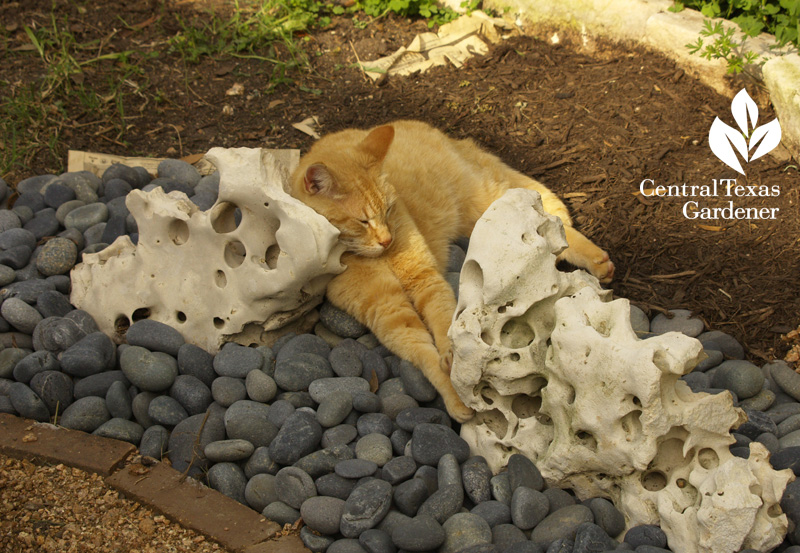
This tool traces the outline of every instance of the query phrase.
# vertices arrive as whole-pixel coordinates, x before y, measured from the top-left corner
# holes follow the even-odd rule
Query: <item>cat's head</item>
[[[340,232],[340,240],[348,251],[367,257],[377,257],[384,253],[393,243],[392,225],[389,220],[396,198],[395,190],[384,180],[381,170],[383,160],[394,137],[394,128],[388,125],[374,129],[361,141],[347,140],[347,131],[321,139],[302,160],[292,179],[293,195],[327,218]]]

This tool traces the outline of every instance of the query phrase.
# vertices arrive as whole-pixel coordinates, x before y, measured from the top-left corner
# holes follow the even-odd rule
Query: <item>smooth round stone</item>
[[[25,205],[15,205],[14,209],[13,207],[13,212],[18,215],[20,220],[23,225],[33,218],[34,212],[29,206]]]
[[[632,328],[637,335],[648,334],[650,331],[650,323],[649,319],[643,310],[632,304],[630,306],[630,320]]]
[[[174,382],[178,374],[177,362],[174,358],[162,353],[153,353],[142,347],[133,345],[126,348],[120,356],[119,364],[123,372],[133,385],[144,391],[159,392],[167,390]]]
[[[252,443],[255,447],[266,446],[276,437],[278,430],[268,419],[270,407],[264,404],[247,400],[240,400],[229,406],[224,416],[225,427],[228,437],[232,439],[242,439]]]
[[[27,192],[24,192],[20,194],[15,203],[15,208],[23,207],[29,207],[34,213],[45,208],[46,205],[42,194],[36,191],[31,191]]]
[[[203,455],[198,456],[197,451],[202,452],[207,444],[212,442],[226,439],[224,425],[221,417],[210,414],[207,418],[205,414],[198,414],[187,418],[177,425],[170,434],[167,452],[173,468],[179,472],[183,472],[187,470],[190,477],[201,474],[211,465]],[[188,465],[193,461],[190,469]]]
[[[706,373],[694,371],[680,377],[689,387],[695,393],[711,387],[711,377]]]
[[[696,337],[703,345],[705,349],[717,349],[722,352],[726,358],[739,360],[744,359],[744,349],[733,337],[721,331],[715,330],[702,333]]]
[[[334,472],[336,464],[343,460],[354,459],[354,452],[348,446],[339,445],[328,449],[319,449],[299,459],[293,466],[300,468],[306,472],[313,478],[318,478],[326,474]]]
[[[54,290],[47,290],[39,295],[36,302],[36,309],[44,318],[53,317],[63,317],[75,308],[69,303],[69,299],[61,292]]]
[[[319,405],[317,412],[317,419],[324,428],[329,428],[340,424],[352,410],[352,398],[351,394],[345,391],[336,391],[327,395]]]
[[[387,482],[377,479],[372,479],[356,487],[347,499],[344,508],[340,521],[340,532],[344,537],[355,538],[363,532],[376,526],[388,512],[391,506],[392,498],[392,486]]]
[[[410,447],[409,443],[411,439],[411,433],[407,431],[398,428],[390,435],[390,439],[395,455],[406,455],[406,448]]]
[[[247,397],[246,386],[242,379],[229,377],[218,377],[213,382],[211,386],[211,391],[213,399],[218,403],[224,407],[228,407],[234,403],[243,400]]]
[[[411,454],[415,461],[421,464],[432,465],[438,465],[440,458],[447,453],[453,453],[460,464],[466,461],[470,454],[469,445],[457,434],[450,428],[439,424],[423,423],[416,426],[413,431],[411,443]]]
[[[299,354],[313,354],[323,358],[327,361],[331,348],[322,338],[312,334],[301,334],[296,336],[288,336],[285,342],[281,344],[275,343],[272,348],[276,351],[276,365]]]
[[[94,202],[74,209],[68,213],[64,219],[64,224],[65,228],[75,228],[81,232],[85,232],[89,228],[99,223],[104,222],[108,219],[109,212],[106,204],[99,202]]]
[[[724,362],[717,367],[711,379],[711,386],[715,388],[722,388],[730,390],[735,393],[739,399],[746,399],[754,396],[760,392],[764,383],[764,377],[760,368],[748,361],[730,360]]]
[[[189,416],[185,409],[172,397],[165,395],[160,395],[151,401],[148,408],[148,416],[156,423],[168,427],[174,426],[184,420]]]
[[[770,375],[775,382],[781,389],[784,392],[796,400],[800,402],[800,375],[793,370],[784,362],[775,362],[770,364]]]
[[[77,261],[78,251],[76,244],[67,238],[56,237],[47,241],[42,247],[37,258],[36,263],[37,268],[43,275],[48,276],[64,274],[70,271]]]
[[[217,375],[213,368],[213,356],[204,350],[192,344],[185,343],[179,347],[177,358],[180,374],[185,374],[193,376],[197,378],[207,386],[210,387]]]
[[[28,263],[31,257],[32,249],[24,245],[22,246],[15,246],[6,250],[0,251],[0,264],[4,265],[17,270],[23,269]]]
[[[411,478],[415,473],[417,469],[417,465],[413,458],[406,456],[400,456],[392,459],[385,464],[382,468],[381,477],[394,486]]]
[[[543,491],[544,494],[548,499],[550,507],[550,514],[562,508],[576,504],[576,500],[574,496],[562,489],[558,488],[548,488]]]
[[[403,393],[398,394],[394,394],[387,397],[382,397],[382,407],[381,412],[388,416],[391,420],[396,420],[397,416],[403,411],[407,409],[419,407],[418,402],[408,395]]]
[[[273,475],[277,473],[280,468],[270,457],[268,448],[264,446],[255,449],[254,453],[247,461],[244,466],[246,476],[251,479],[258,474],[268,474]]]
[[[73,383],[71,378],[63,372],[57,371],[44,371],[33,376],[29,384],[30,387],[46,406],[52,416],[61,412],[72,403],[73,397]]]
[[[224,462],[212,465],[207,474],[208,483],[210,487],[231,498],[243,504],[247,505],[246,499],[244,493],[247,481],[243,471],[237,464],[233,463]]]
[[[86,205],[85,201],[78,199],[70,200],[60,205],[56,210],[56,218],[62,226],[65,224],[66,218],[71,212],[77,209]],[[82,231],[75,229],[77,232],[82,233]]]
[[[110,388],[114,382],[120,381],[127,387],[131,384],[120,370],[112,370],[103,372],[76,380],[73,393],[76,399],[89,396],[93,396],[105,398]]]
[[[194,166],[184,161],[176,159],[165,159],[158,164],[157,173],[159,178],[168,178],[193,188],[199,183],[201,176]]]
[[[245,490],[245,497],[248,505],[256,511],[260,512],[268,505],[279,499],[275,490],[275,476],[271,474],[260,473],[256,474],[249,478]],[[247,475],[246,469],[244,474]]]
[[[379,352],[374,349],[362,351],[360,356],[363,368],[362,378],[370,382],[377,378],[378,382],[382,383],[392,376],[386,362]],[[371,333],[359,339],[359,341],[366,337],[373,336]]]
[[[491,484],[492,472],[484,458],[479,456],[469,458],[461,467],[462,473],[462,480],[466,495],[473,503],[477,505],[483,502],[491,500]]]
[[[489,525],[492,528],[499,525],[508,524],[512,521],[510,506],[495,500],[489,500],[481,503],[472,508],[470,512],[483,518]]]
[[[255,449],[252,443],[245,440],[237,439],[229,439],[208,443],[204,449],[204,455],[209,461],[214,463],[221,462],[235,462],[247,459],[251,456]]]
[[[129,419],[133,416],[132,403],[132,399],[127,387],[124,382],[119,379],[111,383],[105,396],[106,405],[112,418]]]
[[[533,490],[540,491],[544,489],[544,480],[540,472],[533,462],[525,456],[517,453],[511,456],[508,461],[508,470],[509,482],[512,493],[520,486],[524,486]]]
[[[744,435],[751,439],[755,439],[758,435],[767,432],[775,434],[777,431],[777,425],[764,413],[757,411],[745,411],[748,420],[742,424],[736,429],[736,433]]]
[[[17,348],[6,348],[1,350],[0,351],[0,378],[12,379],[15,366],[30,353],[28,350]]]
[[[306,525],[315,531],[325,535],[333,535],[338,533],[339,529],[340,519],[344,510],[345,501],[334,497],[317,496],[308,498],[304,501],[300,508],[301,515]]]
[[[759,411],[766,411],[776,401],[776,394],[771,390],[765,387],[760,392],[753,397],[740,401],[739,406],[744,409]]]
[[[139,444],[144,434],[144,430],[138,423],[122,418],[112,418],[96,429],[92,433],[99,436],[128,442],[135,445]]]
[[[512,494],[508,473],[506,472],[502,472],[492,477],[490,482],[492,493],[492,497],[503,504],[510,505]]]
[[[104,399],[100,397],[93,396],[89,396],[78,399],[66,408],[60,418],[59,423],[63,427],[90,433],[97,429],[111,418]]]
[[[492,532],[489,526],[484,519],[471,513],[458,513],[449,518],[442,526],[445,533],[445,540],[439,549],[439,553],[456,553],[465,549],[479,545],[486,544],[490,544],[492,540]]]
[[[63,371],[74,376],[83,377],[94,375],[113,368],[116,360],[116,349],[114,344],[108,336],[101,332],[94,332],[82,338],[63,352],[61,356],[61,366]],[[127,377],[134,383],[133,379]]]
[[[326,553],[367,553],[360,543],[357,539],[340,539],[333,542],[327,549]]]
[[[335,426],[324,431],[321,441],[321,445],[323,448],[327,448],[338,445],[345,445],[350,443],[358,436],[358,432],[354,426],[346,424],[340,424],[342,425]]]
[[[309,474],[302,470],[296,467],[283,467],[275,476],[275,491],[279,500],[293,508],[299,509],[306,500],[317,495],[316,487],[313,480]]]
[[[121,179],[127,182],[133,186],[139,188],[145,184],[141,182],[141,175],[133,168],[124,164],[118,163],[114,163],[104,170],[102,177],[102,182],[107,183],[114,179]]]
[[[307,388],[312,399],[319,404],[330,394],[336,392],[347,392],[350,396],[357,392],[369,392],[369,383],[362,378],[358,377],[321,377],[311,382]],[[276,382],[277,380],[277,368],[276,370]]]
[[[60,229],[60,225],[55,216],[55,210],[51,208],[47,208],[37,212],[33,218],[25,224],[23,228],[32,232],[38,241],[45,237],[55,235]]]
[[[45,186],[56,181],[57,177],[54,175],[44,174],[46,175],[38,175],[26,178],[18,182],[16,189],[18,193],[23,194],[33,192],[41,192]],[[5,181],[3,181],[4,185]]]
[[[414,516],[430,495],[427,485],[421,478],[412,478],[401,483],[395,487],[394,500],[396,506],[402,513],[408,516]]]
[[[463,486],[460,467],[458,462],[452,454],[445,454],[440,459],[437,470],[437,483],[439,488],[446,487],[452,485],[460,487]]]
[[[13,369],[13,379],[28,385],[36,374],[47,371],[56,371],[60,369],[60,365],[57,358],[51,353],[46,351],[41,351],[28,354],[17,362]]]
[[[631,528],[627,531],[624,538],[624,542],[635,548],[642,546],[649,546],[663,548],[667,547],[667,536],[659,526],[655,525],[639,525]]]
[[[384,466],[392,457],[392,446],[388,436],[382,434],[372,433],[361,438],[356,442],[355,451],[357,459],[363,459],[374,462],[380,467]]]
[[[543,520],[547,515],[550,509],[549,502],[546,496],[539,491],[523,486],[518,486],[513,492],[510,509],[513,524],[524,530],[529,530],[533,528]]]
[[[532,532],[529,540],[535,543],[549,544],[560,538],[564,538],[574,540],[579,526],[583,523],[588,522],[592,522],[594,518],[592,511],[587,507],[580,504],[562,508],[550,514],[535,527]]]
[[[99,242],[102,243],[111,244],[119,237],[126,234],[126,220],[124,217],[111,215],[107,222],[103,224],[103,228],[102,233],[99,237]]]
[[[800,430],[796,430],[785,435],[779,438],[779,444],[781,449],[800,447]]]
[[[343,478],[356,479],[372,476],[378,470],[378,465],[372,461],[357,458],[339,461],[335,466],[335,473]]]
[[[621,512],[609,501],[603,498],[593,498],[587,503],[594,516],[594,521],[608,536],[615,537],[621,534],[625,529],[625,519]]]
[[[178,375],[169,390],[169,395],[175,399],[186,411],[189,415],[193,415],[205,412],[213,400],[211,390],[202,382],[197,378],[191,375]]]
[[[141,440],[139,444],[139,448],[141,455],[160,460],[167,450],[169,438],[169,432],[163,426],[157,425],[153,425],[144,430]]]
[[[370,391],[360,390],[352,393],[353,403],[353,409],[362,413],[376,413],[381,411],[382,407],[382,401],[378,396]]]
[[[32,334],[37,324],[43,320],[42,316],[35,308],[18,298],[9,298],[4,301],[0,307],[0,315],[9,323],[18,330],[27,334]]]
[[[281,359],[281,354],[288,344],[279,352],[275,370],[274,379],[281,388],[288,391],[298,391],[307,390],[313,381],[320,379],[333,377],[333,372],[327,359],[312,353],[299,353],[290,357]]]
[[[782,421],[777,425],[776,435],[780,438],[790,433],[795,431],[800,430],[800,414],[796,414],[788,417]]]
[[[155,422],[149,417],[148,412],[150,402],[158,395],[151,392],[142,392],[134,395],[132,402],[132,409],[135,420],[141,424],[145,428],[155,425]]]
[[[790,469],[797,475],[800,473],[800,446],[795,446],[782,449],[770,456],[770,463],[775,470]]]
[[[447,413],[439,409],[428,407],[413,407],[402,411],[397,415],[396,420],[398,426],[403,429],[412,432],[417,425],[424,423],[440,424],[449,427],[451,426],[451,421]]]
[[[245,380],[245,384],[247,395],[251,400],[266,403],[270,402],[275,396],[277,392],[277,385],[273,379],[261,370],[253,370],[247,373]]]
[[[144,319],[133,323],[127,331],[126,336],[127,343],[134,346],[139,346],[154,352],[164,352],[176,358],[179,351],[185,340],[179,332],[170,326],[160,322],[148,319]]]
[[[591,522],[585,522],[580,525],[577,530],[573,548],[573,552],[608,551],[616,549],[618,543],[612,538],[598,525]]]
[[[528,542],[527,538],[522,530],[511,524],[500,524],[492,528],[492,542],[498,551],[504,551],[513,544],[521,542]]]
[[[362,375],[363,367],[360,354],[364,347],[356,341],[350,338],[341,341],[336,347],[334,347],[329,355],[329,361],[334,372],[337,376],[344,377],[358,377]]]
[[[22,224],[18,215],[12,211],[8,210],[0,210],[0,233],[13,228],[21,228]]]
[[[800,414],[800,403],[794,402],[789,403],[785,403],[773,406],[765,414],[771,418],[777,425],[793,415]]]
[[[442,524],[462,508],[464,497],[463,488],[456,485],[451,485],[438,489],[428,497],[419,509],[418,514],[429,514]]]
[[[45,403],[41,400],[31,388],[24,384],[19,382],[14,382],[10,387],[8,397],[12,406],[20,416],[42,422],[47,422],[50,418],[50,413],[48,408]]]
[[[445,542],[445,531],[440,523],[432,517],[428,515],[420,515],[412,519],[397,524],[392,531],[391,538],[394,545],[406,551],[415,552],[422,552],[435,550]]]
[[[428,381],[420,370],[407,361],[403,360],[400,365],[400,377],[408,394],[418,402],[426,402],[434,400],[438,394],[432,384]]]
[[[264,359],[262,355],[256,349],[243,346],[236,343],[230,342],[225,344],[213,360],[213,366],[216,373],[221,376],[226,376],[238,378],[244,378],[252,371],[261,369]]]
[[[340,476],[334,473],[330,473],[319,477],[314,481],[317,488],[318,495],[335,497],[346,500],[357,484],[357,480],[348,479]]]
[[[15,271],[10,267],[6,265],[0,265],[0,286],[5,286],[13,282],[16,277]]]
[[[360,436],[364,436],[368,434],[377,433],[389,436],[393,430],[393,424],[391,419],[386,415],[382,413],[369,413],[360,416],[357,422],[357,429]]]
[[[284,465],[291,465],[301,458],[315,451],[321,439],[322,433],[322,428],[312,415],[301,412],[296,412],[288,417],[269,446],[270,455],[273,460]]]
[[[394,395],[407,395],[403,382],[399,377],[394,377],[382,382],[377,392],[378,396],[382,399],[386,399]],[[398,366],[399,368],[399,361]]]
[[[368,328],[360,323],[352,316],[334,306],[330,302],[325,301],[320,308],[320,320],[325,327],[338,336],[345,338],[358,338],[368,332]]]
[[[271,404],[268,415],[268,421],[278,428],[282,427],[287,418],[295,412],[296,408],[290,401],[279,399]]]
[[[36,248],[37,240],[34,234],[28,230],[21,228],[11,228],[0,233],[0,249],[6,250],[20,246],[25,246],[32,251]]]
[[[392,541],[391,537],[386,531],[375,528],[364,532],[359,536],[358,541],[367,553],[396,553],[396,548]]]
[[[262,515],[268,519],[275,522],[280,525],[292,524],[298,520],[301,516],[299,510],[291,507],[280,501],[275,501],[267,506],[262,512]]]
[[[133,187],[127,181],[117,178],[113,178],[104,184],[104,200],[106,203],[110,200],[119,197],[127,196],[128,193],[132,191]],[[45,199],[47,201],[46,196]]]
[[[681,309],[669,310],[669,315],[660,313],[655,316],[650,324],[650,332],[657,335],[663,334],[669,332],[679,332],[691,337],[696,337],[704,331],[704,324],[700,319],[692,318],[691,311]]]
[[[704,349],[703,352],[707,357],[701,360],[693,370],[697,372],[705,372],[719,365],[724,360],[724,356],[721,351],[712,349]]]

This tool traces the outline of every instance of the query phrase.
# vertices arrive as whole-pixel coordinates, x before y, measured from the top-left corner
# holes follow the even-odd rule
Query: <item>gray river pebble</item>
[[[246,505],[245,490],[247,479],[243,471],[237,464],[228,462],[213,464],[208,471],[207,476],[210,487],[239,502]]]
[[[78,256],[78,249],[75,243],[67,238],[55,237],[45,243],[40,252],[36,261],[37,268],[44,276],[59,275],[68,273],[76,263]]]
[[[255,448],[252,443],[241,439],[228,439],[212,442],[206,445],[203,451],[206,458],[212,462],[235,462],[248,459],[253,453]]]
[[[111,418],[94,430],[93,434],[104,437],[128,442],[137,446],[141,441],[144,433],[144,428],[136,422],[123,418]]]
[[[288,417],[276,436],[269,445],[270,457],[282,465],[291,465],[302,457],[316,450],[322,435],[322,429],[318,422],[308,413],[296,412]]]
[[[101,202],[94,202],[74,209],[67,214],[63,223],[67,229],[74,228],[83,232],[92,226],[107,220],[109,215],[107,205]]]
[[[315,531],[325,535],[333,535],[338,533],[339,529],[340,520],[344,510],[345,501],[334,497],[317,496],[308,498],[304,501],[300,508],[300,512],[305,524]]]
[[[24,384],[19,382],[14,382],[11,386],[8,395],[10,402],[13,407],[22,417],[44,422],[48,421],[50,417],[50,412],[47,406],[36,394],[31,388]]]
[[[279,500],[293,508],[300,509],[301,505],[308,499],[317,495],[317,490],[313,480],[310,475],[301,469],[296,467],[283,467],[275,476],[275,491]]]
[[[143,319],[132,324],[128,329],[126,335],[127,343],[134,346],[139,346],[153,352],[162,352],[174,357],[177,357],[181,347],[184,345],[185,341],[181,334],[173,328],[163,323],[148,319]]]
[[[317,403],[321,403],[329,393],[344,391],[352,395],[358,392],[369,392],[369,383],[361,377],[322,377],[313,381],[307,388],[312,399]]]
[[[142,390],[154,392],[161,392],[168,389],[173,384],[178,373],[177,363],[173,357],[157,352],[153,353],[142,347],[136,346],[129,346],[123,351],[120,357],[120,365],[124,374],[131,382]]]
[[[0,308],[0,314],[4,319],[18,330],[27,334],[31,334],[37,325],[43,318],[39,312],[32,306],[18,298],[9,298],[3,302]]]
[[[268,405],[248,400],[239,400],[234,403],[225,411],[224,418],[225,429],[229,438],[234,439],[242,439],[252,443],[255,447],[268,446],[278,434],[278,428],[268,421],[268,417],[270,409]]]
[[[346,500],[340,523],[340,531],[343,536],[354,539],[364,531],[374,527],[382,520],[391,507],[392,487],[389,483],[382,480],[372,479],[356,487]]]
[[[148,409],[148,415],[155,423],[167,427],[173,427],[190,416],[177,400],[167,395],[159,395],[150,402]]]
[[[275,491],[275,476],[271,474],[263,473],[248,475],[246,468],[245,475],[249,478],[245,490],[245,498],[250,507],[259,512],[263,511],[266,506],[278,500],[277,494]]]
[[[216,373],[221,376],[228,376],[238,378],[244,378],[252,371],[261,369],[264,359],[260,352],[253,348],[249,348],[233,342],[229,342],[224,345],[219,352],[213,359],[213,366]]]
[[[76,400],[64,410],[60,418],[59,423],[63,427],[90,433],[97,429],[111,418],[104,399],[96,396],[88,396]]]

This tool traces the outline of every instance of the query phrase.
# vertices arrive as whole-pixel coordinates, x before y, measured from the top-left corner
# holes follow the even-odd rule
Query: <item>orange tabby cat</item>
[[[454,140],[423,122],[399,121],[369,130],[346,130],[321,138],[301,160],[291,179],[292,194],[328,219],[341,232],[340,239],[348,250],[341,259],[348,269],[331,280],[326,293],[330,301],[366,325],[385,346],[420,369],[444,399],[449,415],[462,423],[474,414],[459,398],[450,383],[451,344],[447,334],[456,305],[454,294],[442,274],[447,262],[449,244],[458,236],[469,236],[475,224],[487,208],[509,188],[524,187],[540,192],[545,210],[563,220],[569,246],[559,257],[588,270],[603,282],[611,280],[615,268],[606,253],[573,228],[565,205],[542,184],[515,171],[468,140]]]

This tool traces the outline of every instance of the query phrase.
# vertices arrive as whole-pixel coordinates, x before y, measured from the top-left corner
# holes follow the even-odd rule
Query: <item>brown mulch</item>
[[[543,37],[512,37],[493,47],[488,57],[475,58],[459,70],[443,66],[425,74],[373,83],[354,66],[355,59],[370,60],[408,44],[415,34],[428,30],[424,23],[389,17],[360,28],[349,17],[335,18],[331,25],[300,38],[310,55],[313,72],[286,74],[292,79],[271,89],[272,65],[260,60],[228,57],[187,64],[166,43],[179,29],[174,10],[191,19],[191,5],[165,5],[149,1],[88,3],[84,9],[56,0],[58,17],[66,16],[80,41],[108,38],[108,50],[135,49],[134,59],[145,71],[123,97],[125,126],[98,120],[76,97],[52,108],[66,111],[75,123],[59,130],[60,159],[43,148],[6,178],[11,184],[29,175],[61,171],[67,148],[127,155],[178,156],[201,153],[213,146],[235,146],[307,149],[313,140],[290,125],[316,115],[323,134],[352,126],[365,127],[399,118],[423,119],[457,137],[472,137],[519,170],[536,177],[567,200],[579,228],[609,252],[617,267],[614,295],[628,298],[652,315],[673,307],[694,310],[709,326],[737,336],[754,360],[784,357],[790,345],[780,337],[798,326],[800,270],[797,163],[766,156],[748,165],[746,179],[726,167],[709,151],[707,135],[715,115],[732,124],[729,101],[682,72],[673,62],[640,48],[597,41],[590,51],[567,39],[555,46]],[[28,42],[22,26],[49,24],[51,0],[35,0],[7,4],[0,12],[6,30],[0,43],[0,80],[20,86],[38,82],[46,70],[36,52],[13,51]],[[707,185],[729,177],[757,192],[778,186],[779,195],[755,197],[644,197],[637,193],[644,178],[658,185]],[[683,205],[692,199],[703,207],[778,207],[775,220],[705,220],[684,218]],[[100,87],[115,62],[87,65],[85,78]],[[759,123],[775,117],[753,86],[747,88],[761,102]],[[245,93],[232,97],[225,93],[236,83],[243,85]],[[269,55],[287,56],[279,49]]]

